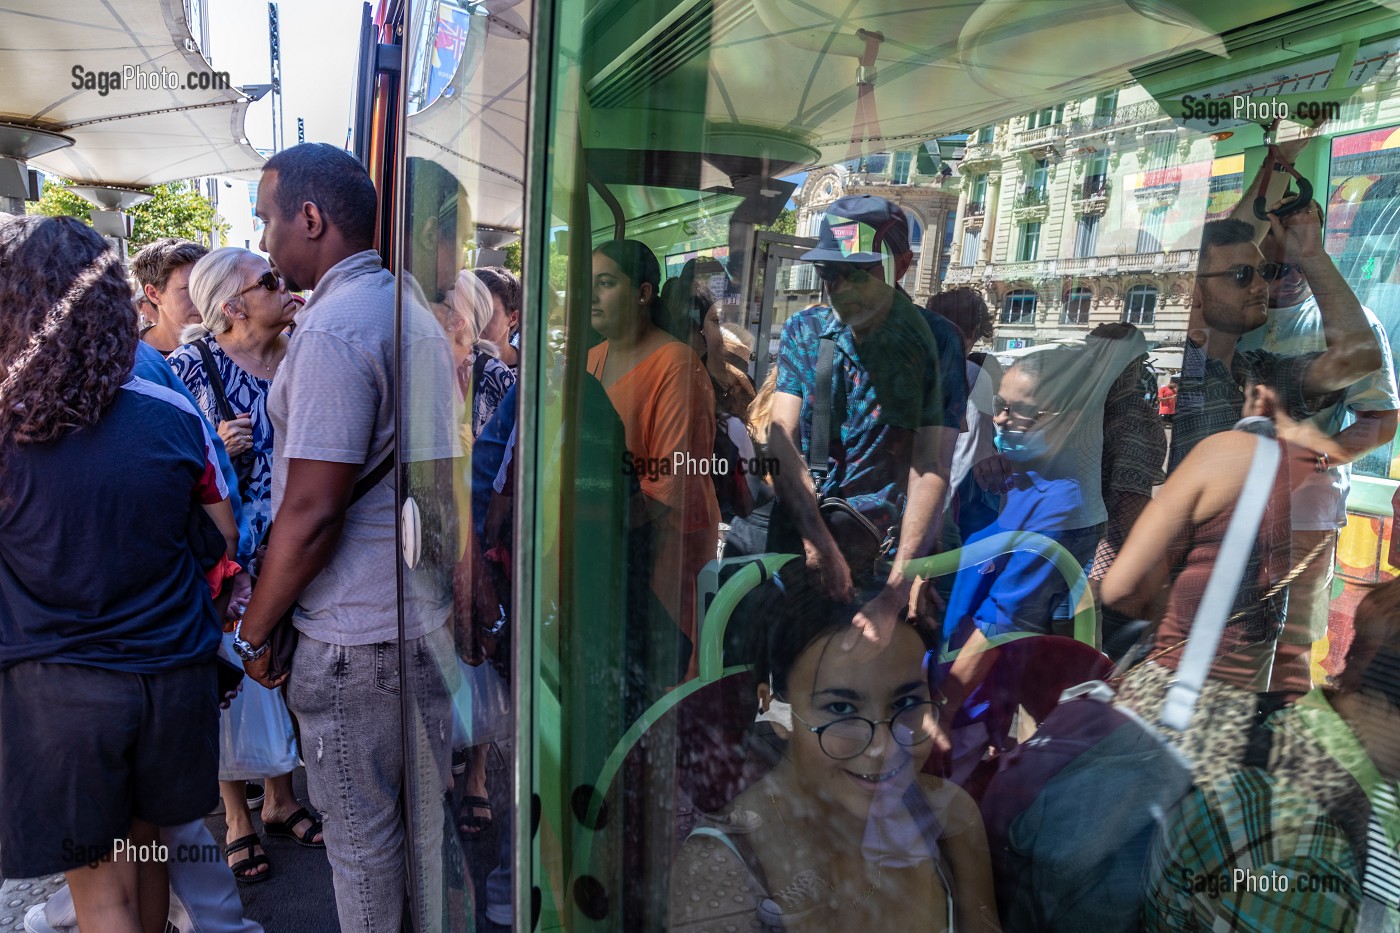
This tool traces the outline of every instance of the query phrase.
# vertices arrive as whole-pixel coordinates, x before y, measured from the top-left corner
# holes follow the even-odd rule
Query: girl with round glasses
[[[777,763],[765,777],[738,795],[722,813],[704,820],[683,843],[671,877],[670,930],[849,930],[858,929],[980,930],[997,928],[985,837],[975,803],[957,786],[922,772],[934,748],[932,737],[940,713],[930,691],[927,666],[929,639],[912,625],[899,625],[889,643],[879,648],[852,641],[852,620],[861,601],[841,606],[805,593],[790,596],[755,658],[757,719],[771,729],[780,750]]]

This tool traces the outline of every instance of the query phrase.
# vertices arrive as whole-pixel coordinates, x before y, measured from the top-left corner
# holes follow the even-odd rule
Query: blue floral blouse
[[[273,429],[265,406],[272,381],[250,375],[235,363],[220,347],[212,334],[201,339],[209,349],[222,378],[229,403],[234,413],[250,412],[252,421],[254,464],[248,488],[240,490],[250,538],[240,541],[240,564],[250,555],[271,521],[271,493],[273,446]],[[186,344],[176,349],[166,360],[194,397],[201,412],[216,426],[221,422],[218,405],[200,353],[194,344]]]

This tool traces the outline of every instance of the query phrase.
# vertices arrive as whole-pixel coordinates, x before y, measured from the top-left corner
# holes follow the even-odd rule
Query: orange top
[[[701,568],[715,556],[720,515],[710,474],[716,426],[714,393],[709,378],[698,356],[687,345],[671,340],[656,349],[605,390],[623,424],[627,448],[644,494],[667,508],[656,524],[653,542],[652,589],[687,636],[695,640],[695,579]],[[600,378],[610,346],[606,341],[589,351],[588,371]]]

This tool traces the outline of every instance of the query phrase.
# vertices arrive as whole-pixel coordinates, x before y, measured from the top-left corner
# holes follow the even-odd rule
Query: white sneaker
[[[55,928],[49,923],[45,914],[45,904],[32,905],[24,915],[23,929],[28,933],[78,933],[76,924],[59,928]]]
[[[827,897],[832,887],[813,869],[803,869],[786,886],[763,900],[758,907],[759,916],[769,924],[782,928],[786,922],[798,920],[827,905]]]

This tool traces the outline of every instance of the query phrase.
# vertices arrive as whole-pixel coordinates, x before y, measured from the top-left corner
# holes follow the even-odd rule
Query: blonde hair
[[[777,366],[775,361],[770,367],[762,384],[748,408],[748,425],[756,441],[761,445],[767,444],[771,426],[771,409],[776,389]]]
[[[189,277],[189,290],[191,299],[201,314],[201,323],[189,325],[182,330],[180,337],[181,343],[188,343],[210,334],[219,335],[230,330],[233,322],[222,306],[236,298],[243,284],[238,272],[248,259],[263,261],[258,254],[240,247],[224,247],[208,253],[194,264]]]

